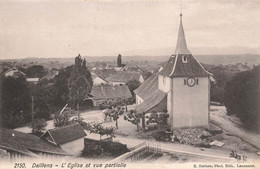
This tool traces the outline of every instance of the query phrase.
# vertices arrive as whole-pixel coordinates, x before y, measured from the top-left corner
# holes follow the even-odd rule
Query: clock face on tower
[[[190,76],[187,80],[187,84],[189,87],[193,87],[195,84],[196,83],[195,78],[191,77]]]

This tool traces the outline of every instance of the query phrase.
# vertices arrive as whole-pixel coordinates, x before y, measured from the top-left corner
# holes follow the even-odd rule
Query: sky
[[[175,49],[179,24],[179,17],[181,6],[181,0],[164,1],[154,0],[145,1],[93,0],[82,0],[38,1],[34,0],[30,1],[22,1],[0,0],[0,59],[15,58],[38,57],[50,58],[51,57],[63,57],[70,58],[80,54],[84,56],[114,56],[118,54],[127,55],[171,55]],[[183,24],[188,48],[194,50],[196,54],[200,54],[200,50],[207,53],[214,54],[214,51],[219,51],[229,49],[233,49],[239,53],[248,52],[260,54],[260,0],[183,0],[182,4]]]

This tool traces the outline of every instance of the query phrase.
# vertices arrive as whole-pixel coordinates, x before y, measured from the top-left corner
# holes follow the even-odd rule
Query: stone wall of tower
[[[209,97],[210,88],[209,77],[197,77],[199,84],[192,87],[188,87],[190,86],[184,84],[184,77],[180,77],[178,78],[173,78],[173,99],[172,103],[167,102],[169,103],[167,104],[173,104],[171,128],[183,128],[190,127],[207,126],[209,123],[209,105],[210,101],[209,100],[210,95]]]

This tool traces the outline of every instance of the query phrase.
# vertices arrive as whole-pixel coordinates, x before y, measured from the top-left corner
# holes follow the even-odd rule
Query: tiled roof
[[[107,81],[105,79],[97,75],[96,73],[92,72],[91,71],[91,76],[93,80],[98,77],[105,81]]]
[[[144,100],[148,97],[157,89],[158,89],[158,74],[152,74],[149,78],[144,81],[134,92],[136,94]]]
[[[26,74],[19,70],[15,67],[11,68],[6,71],[2,73],[5,75],[10,74],[9,76],[19,75],[20,74],[24,76],[26,75]],[[14,73],[9,73],[12,72]]]
[[[171,57],[167,63],[166,64],[161,72],[158,73],[164,76],[175,77],[193,77],[191,76],[200,77],[206,77],[211,75],[210,73],[206,71],[198,61],[190,54],[179,54],[172,57]],[[184,56],[185,57],[187,58],[187,63],[185,63],[182,61]],[[171,61],[171,58],[173,59],[174,57],[174,62]]]
[[[0,128],[0,148],[14,151],[30,156],[37,156],[31,151],[37,151],[45,153],[53,154],[58,155],[70,155],[65,152],[59,147],[52,144],[34,135],[20,132],[10,129]]]
[[[132,96],[130,91],[128,87],[124,85],[114,85],[116,86],[110,85],[99,85],[97,86],[93,86],[92,88],[91,95],[95,96],[94,97],[93,99],[95,100],[97,99],[101,99],[118,98],[131,98]]]
[[[164,93],[158,89],[155,90],[151,93],[150,93],[148,98],[147,96],[143,103],[137,105],[136,107],[136,111],[139,113],[146,112],[148,111],[159,104],[166,96],[167,98],[167,94],[165,93]],[[163,111],[168,108],[165,107],[164,109],[163,107],[161,111]]]
[[[58,76],[59,71],[53,70],[52,69],[49,73],[42,78],[41,79],[41,80],[46,79],[48,80],[53,79],[57,74]]]
[[[114,82],[123,82],[125,83],[131,80],[137,80],[139,81],[141,74],[140,72],[124,72],[121,71],[117,72],[117,73],[106,78],[107,81]]]
[[[210,73],[206,71],[196,59],[190,54],[186,55],[186,54],[182,55],[178,55],[177,64],[176,62],[175,70],[171,76],[171,77],[186,76],[195,76],[200,77],[209,76],[210,74]],[[183,63],[182,61],[182,57],[187,57],[188,63]]]
[[[176,57],[175,55],[174,55],[170,57],[168,61],[163,67],[163,69],[158,73],[161,75],[165,76],[169,76],[171,73],[174,67],[174,65]]]
[[[63,126],[65,127],[60,127],[50,130],[48,130],[42,137],[42,138],[46,138],[44,137],[49,134],[53,139],[54,142],[58,145],[64,144],[75,140],[86,136],[86,134],[82,127],[78,124],[72,124],[74,125]]]
[[[103,69],[105,70],[100,70],[96,71],[96,74],[101,77],[105,79],[106,78],[112,75],[117,73],[118,72],[114,69]]]
[[[138,113],[144,112],[148,111],[159,104],[166,96],[167,94],[164,93],[158,89],[158,74],[153,74],[145,81],[134,91],[136,95],[137,95],[143,99],[144,101],[144,102],[136,106],[136,109]],[[164,109],[166,109],[165,107]]]

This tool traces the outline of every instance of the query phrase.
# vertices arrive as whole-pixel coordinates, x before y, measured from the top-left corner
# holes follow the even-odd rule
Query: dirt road
[[[236,136],[240,138],[246,142],[252,145],[260,150],[260,135],[256,133],[249,131],[243,128],[242,125],[239,120],[238,121],[235,117],[229,116],[226,115],[226,108],[223,106],[211,106],[210,118],[212,123],[216,125],[224,130],[228,132],[232,135]]]

